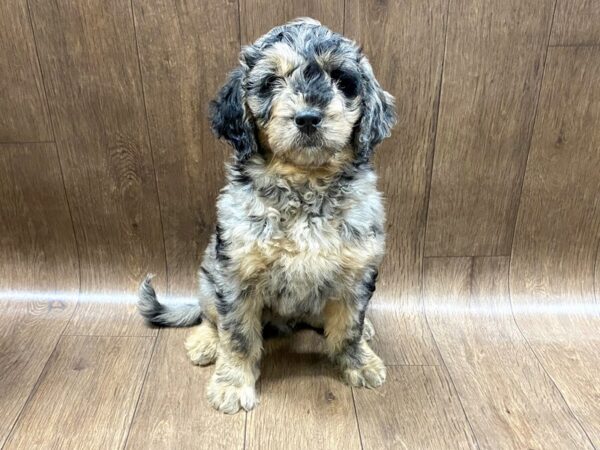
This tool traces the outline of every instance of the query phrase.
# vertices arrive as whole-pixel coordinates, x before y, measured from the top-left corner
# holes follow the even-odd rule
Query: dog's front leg
[[[219,346],[215,370],[207,389],[208,399],[215,408],[222,412],[230,414],[236,413],[240,408],[248,411],[254,408],[258,402],[255,386],[256,381],[259,375],[259,364],[262,351],[262,327],[261,323],[262,303],[254,295],[245,295],[239,297],[227,307],[220,308],[219,315]]]
[[[340,366],[345,381],[352,386],[373,388],[382,385],[386,377],[386,368],[382,361],[373,351],[368,344],[363,334],[364,316],[367,301],[350,297],[345,299],[332,299],[327,302],[324,311],[325,334],[328,353],[333,361]]]

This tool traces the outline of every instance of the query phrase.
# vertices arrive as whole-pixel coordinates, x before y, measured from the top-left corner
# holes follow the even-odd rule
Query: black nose
[[[299,129],[304,132],[308,133],[313,132],[320,123],[322,119],[322,115],[318,111],[312,110],[306,110],[300,112],[296,114],[295,118],[295,122]]]

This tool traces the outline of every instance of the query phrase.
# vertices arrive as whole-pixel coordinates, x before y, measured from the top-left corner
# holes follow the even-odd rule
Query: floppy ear
[[[236,158],[241,161],[245,161],[253,154],[257,152],[257,144],[253,125],[249,119],[244,105],[243,84],[244,69],[240,67],[230,73],[227,83],[222,87],[217,96],[210,104],[210,118],[213,131],[218,138],[223,138],[233,146]]]
[[[393,96],[382,89],[375,77],[371,66],[366,57],[362,56],[360,63],[364,83],[363,94],[363,108],[362,115],[355,138],[355,149],[359,160],[368,160],[371,156],[376,146],[383,140],[391,135],[391,130],[396,122],[396,115]]]

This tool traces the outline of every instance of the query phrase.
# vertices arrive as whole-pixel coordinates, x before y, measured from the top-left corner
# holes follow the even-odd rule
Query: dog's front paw
[[[350,385],[356,387],[362,387],[373,388],[380,387],[384,382],[386,378],[386,368],[382,360],[377,356],[374,353],[365,364],[357,368],[348,367],[344,369],[343,374],[344,380]]]
[[[226,382],[213,375],[207,389],[208,400],[215,409],[227,414],[234,414],[242,408],[247,411],[252,410],[258,403],[258,399],[254,385],[248,385],[236,386]]]

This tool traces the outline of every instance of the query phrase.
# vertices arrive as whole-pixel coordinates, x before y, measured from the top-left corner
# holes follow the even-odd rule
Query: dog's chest
[[[345,294],[363,275],[367,267],[379,264],[383,251],[383,242],[381,201],[372,178],[356,189],[342,183],[316,186],[312,189],[307,185],[296,188],[276,180],[250,190],[229,191],[221,200],[221,210],[231,211],[231,218],[223,223],[231,255],[230,268],[236,271],[241,283],[259,291],[266,306],[281,316],[319,315],[328,298]]]
[[[328,298],[342,294],[343,287],[359,276],[364,267],[376,256],[375,237],[366,232],[358,238],[347,232],[348,223],[343,210],[340,206],[330,204],[315,197],[316,202],[301,203],[270,217],[265,227],[266,231],[256,242],[256,250],[264,268],[257,282],[266,289],[265,303],[282,316],[298,316],[319,314]]]
[[[345,270],[341,257],[347,246],[337,229],[341,220],[326,220],[312,218],[298,217],[290,220],[285,226],[281,226],[269,239],[262,241],[259,248],[265,261],[266,270],[261,274],[262,282],[269,294],[268,299],[269,306],[283,316],[310,314],[318,314],[329,296],[335,295],[337,280]]]

